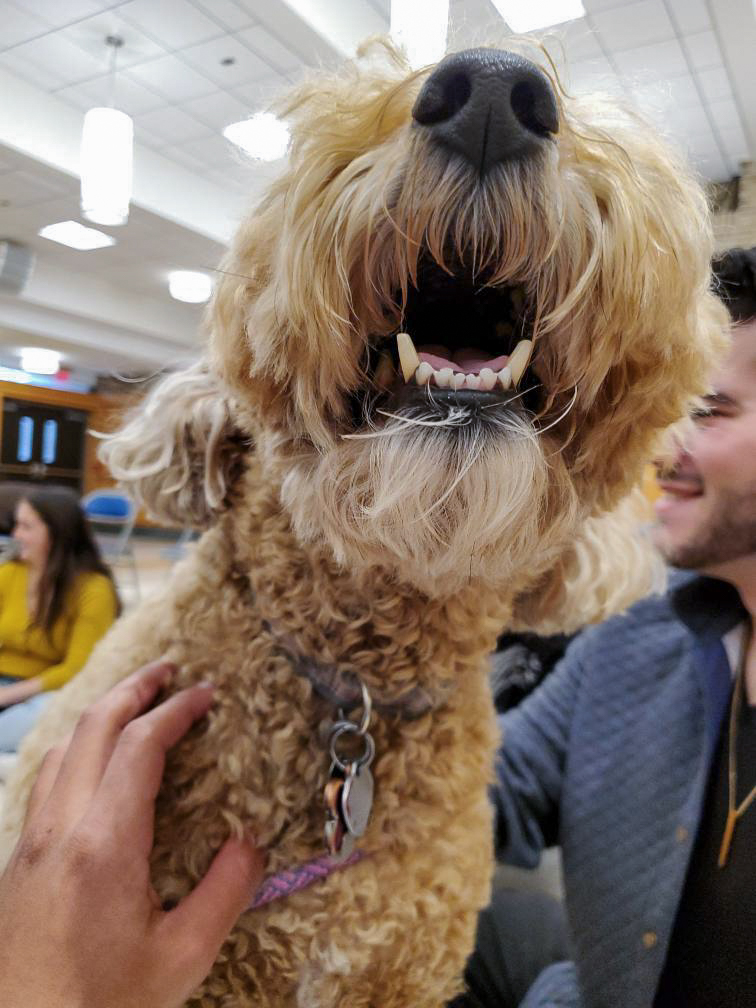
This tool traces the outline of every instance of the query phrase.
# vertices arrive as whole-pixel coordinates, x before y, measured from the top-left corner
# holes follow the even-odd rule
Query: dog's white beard
[[[327,454],[298,461],[289,469],[282,483],[282,502],[291,515],[296,534],[304,541],[321,541],[330,546],[338,562],[351,571],[378,566],[395,570],[398,576],[433,596],[451,595],[472,580],[481,578],[492,585],[510,583],[514,575],[537,574],[550,553],[547,530],[553,533],[549,500],[549,468],[537,437],[527,420],[516,415],[472,421],[461,411],[442,422],[423,419],[419,411],[414,415],[396,415],[384,428],[345,439]]]

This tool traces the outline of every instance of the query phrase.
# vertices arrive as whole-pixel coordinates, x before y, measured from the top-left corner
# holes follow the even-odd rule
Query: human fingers
[[[110,823],[112,829],[120,831],[125,827],[134,842],[146,848],[145,853],[151,848],[155,800],[161,783],[167,751],[183,737],[195,721],[206,713],[212,702],[212,684],[202,683],[180,691],[152,710],[130,722],[122,731],[102,780],[95,803],[97,820]]]
[[[62,743],[49,749],[44,757],[29,797],[25,814],[23,829],[34,819],[47,800],[56,780],[71,738],[70,734]]]
[[[176,666],[163,659],[142,667],[124,679],[91,705],[81,714],[64,756],[50,797],[64,810],[68,822],[74,822],[83,816],[99,785],[118,741],[125,726],[148,708],[176,671]]]
[[[263,855],[250,840],[229,838],[214,859],[206,875],[189,895],[173,910],[167,914],[159,926],[158,941],[164,944],[167,957],[179,975],[186,977],[187,995],[197,987],[210,971],[221,947],[239,916],[249,905],[262,880],[263,872]]]

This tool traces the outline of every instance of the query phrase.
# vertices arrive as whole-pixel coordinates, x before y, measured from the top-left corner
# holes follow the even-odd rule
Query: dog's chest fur
[[[369,988],[371,974],[383,961],[384,986],[392,968],[384,961],[387,932],[417,927],[417,914],[453,912],[468,944],[476,911],[486,900],[490,854],[490,813],[486,799],[495,735],[484,660],[498,623],[484,597],[444,606],[424,600],[386,580],[378,570],[361,582],[339,571],[314,550],[307,552],[294,543],[279,510],[266,494],[256,494],[240,523],[239,512],[204,538],[176,588],[172,617],[176,630],[169,653],[182,667],[177,685],[207,677],[217,685],[213,712],[172,754],[158,805],[153,873],[159,897],[169,903],[181,898],[205,871],[229,829],[250,830],[267,853],[267,871],[273,873],[323,854],[323,790],[329,765],[324,729],[337,713],[292,666],[269,627],[284,632],[305,653],[327,663],[349,664],[364,680],[380,707],[374,716],[376,798],[368,830],[360,845],[371,857],[308,890],[242,918],[204,989],[202,1005],[225,1004],[221,992],[237,988],[246,992],[234,1005],[293,1005],[297,989],[313,1003],[343,972],[332,964],[346,962],[353,993],[356,973]],[[420,718],[380,712],[381,697],[400,695],[420,683],[435,706]],[[356,949],[343,939],[351,930],[362,935]]]

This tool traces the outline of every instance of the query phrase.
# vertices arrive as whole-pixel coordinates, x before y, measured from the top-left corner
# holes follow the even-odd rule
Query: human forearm
[[[14,683],[0,687],[0,708],[8,707],[26,700],[42,691],[44,687],[41,677],[35,677],[28,679],[22,679]]]

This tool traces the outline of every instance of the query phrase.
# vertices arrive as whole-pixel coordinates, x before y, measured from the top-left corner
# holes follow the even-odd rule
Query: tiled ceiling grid
[[[116,4],[102,0],[0,0],[0,66],[83,110],[109,100],[105,35],[117,32],[125,41],[118,54],[117,104],[134,117],[137,140],[188,168],[243,192],[254,169],[221,136],[222,127],[264,106],[293,80],[311,57],[274,33],[276,3],[251,0],[130,0]],[[687,148],[703,175],[717,180],[737,174],[740,162],[754,156],[748,146],[723,55],[704,0],[585,0],[588,16],[560,32],[570,59],[569,85],[576,90],[599,88],[625,92]],[[488,17],[491,24],[502,24],[489,0],[452,0],[452,21],[459,37],[467,26],[473,36]],[[388,24],[388,0],[369,0]],[[259,19],[265,6],[265,26]]]

